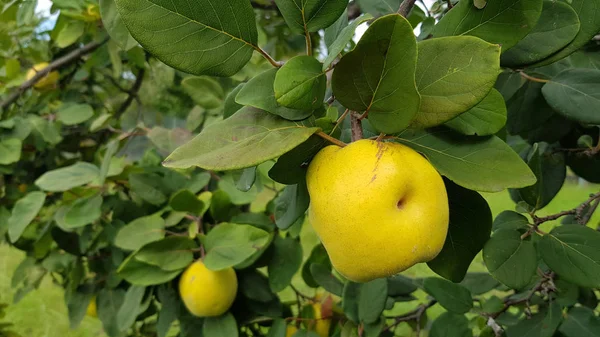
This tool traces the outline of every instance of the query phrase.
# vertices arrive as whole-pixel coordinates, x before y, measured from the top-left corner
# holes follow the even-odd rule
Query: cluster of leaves
[[[288,325],[300,328],[294,336],[391,336],[429,329],[429,336],[597,336],[600,320],[594,313],[600,281],[600,233],[586,226],[600,201],[597,193],[571,210],[543,218],[536,215],[560,191],[569,169],[589,182],[600,182],[600,55],[594,37],[600,30],[599,0],[549,1],[545,0],[436,2],[431,8],[414,6],[414,1],[372,0],[247,1],[53,0],[52,12],[58,15],[54,26],[35,15],[36,1],[0,1],[0,107],[0,233],[13,246],[28,253],[13,275],[16,302],[49,277],[64,288],[72,328],[80,323],[92,298],[108,336],[257,336],[284,337]],[[401,275],[360,284],[345,280],[333,269],[323,245],[303,248],[302,234],[310,201],[305,182],[306,165],[323,146],[333,143],[342,146],[361,137],[400,142],[423,154],[444,177],[450,205],[450,231],[441,254],[427,265],[442,278],[409,279]],[[202,257],[208,269],[235,268],[240,287],[232,310],[220,317],[203,319],[190,316],[178,297],[175,279],[193,260]],[[492,220],[491,210],[478,191],[493,192],[508,189],[517,206]],[[33,88],[25,73],[31,65],[52,60],[46,71],[60,71],[60,81],[44,88]],[[467,273],[470,264],[481,251],[489,273]],[[397,314],[399,304],[426,296],[426,300],[407,313]],[[562,217],[565,224],[545,233],[539,225]],[[439,305],[445,312],[431,323],[427,318],[428,308]],[[352,40],[356,28],[366,21],[369,27],[357,44]],[[324,333],[315,328],[321,320],[331,322]],[[325,294],[315,298],[305,294],[314,288]]]

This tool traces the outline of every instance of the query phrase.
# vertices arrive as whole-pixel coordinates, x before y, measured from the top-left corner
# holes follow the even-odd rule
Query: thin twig
[[[541,83],[546,83],[550,82],[550,80],[542,79],[529,75],[522,71],[519,71],[519,74],[524,78],[530,81]]]
[[[128,91],[128,95],[127,99],[123,102],[119,108],[115,113],[114,118],[118,120],[121,116],[128,108],[132,103],[135,99],[141,105],[138,94],[142,84],[145,72],[145,69],[141,68],[136,76],[136,80],[132,86]]]
[[[5,109],[18,99],[24,92],[34,86],[39,81],[52,71],[62,68],[75,62],[81,57],[92,52],[101,46],[110,39],[107,38],[99,42],[92,42],[61,57],[53,61],[46,67],[38,71],[33,77],[22,84],[5,99],[0,105],[0,109]]]
[[[383,329],[383,331],[389,331],[402,322],[406,322],[415,320],[417,323],[417,337],[420,332],[420,320],[424,312],[429,308],[436,304],[438,302],[435,300],[431,300],[425,304],[421,304],[419,307],[412,311],[403,315],[394,318],[395,322]]]
[[[308,30],[305,26],[305,32],[306,48],[306,52],[308,56],[312,56],[312,43],[310,34]]]
[[[266,51],[261,48],[257,46],[253,46],[255,50],[261,54],[273,67],[280,67],[284,64],[281,62],[279,62],[273,59]]]
[[[341,147],[345,147],[347,144],[325,133],[321,131],[318,131],[318,132],[314,134],[336,145]]]
[[[343,121],[348,114],[349,113],[349,109],[346,109],[342,115],[337,119],[334,126],[332,130],[329,134],[332,135],[336,129],[340,126]]]

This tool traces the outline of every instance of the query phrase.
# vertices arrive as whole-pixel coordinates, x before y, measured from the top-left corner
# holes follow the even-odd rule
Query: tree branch
[[[25,91],[29,89],[51,72],[71,64],[77,61],[81,57],[92,52],[101,46],[110,39],[107,38],[99,42],[92,42],[61,57],[53,61],[46,67],[40,70],[30,79],[26,81],[8,96],[0,105],[0,109],[4,110],[6,108],[16,101]]]
[[[412,311],[403,315],[394,318],[395,322],[383,329],[383,331],[389,331],[402,322],[405,322],[415,320],[417,323],[417,337],[420,332],[420,320],[425,311],[429,308],[436,304],[438,302],[435,300],[431,300],[425,304],[421,304],[419,307]]]
[[[362,125],[361,121],[367,113],[366,114],[362,116],[357,113],[353,111],[351,113],[350,111],[351,125],[351,138],[353,142],[358,140],[363,139],[363,134]]]
[[[138,93],[141,87],[145,73],[145,69],[141,68],[138,73],[135,81],[131,88],[127,91],[129,96],[127,98],[115,113],[114,117],[117,121],[121,116],[127,109],[131,105],[134,100],[138,100],[138,104],[140,104]]]
[[[415,1],[417,0],[404,0],[400,5],[400,6],[397,13],[401,15],[406,18],[415,4]]]

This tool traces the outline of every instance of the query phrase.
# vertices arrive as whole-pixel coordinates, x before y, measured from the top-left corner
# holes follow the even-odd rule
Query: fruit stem
[[[546,83],[550,82],[550,80],[542,79],[535,77],[529,75],[522,71],[519,71],[520,75],[524,78],[530,81],[541,83]]]
[[[321,131],[320,131],[316,133],[316,135],[336,145],[341,147],[345,147],[347,144],[325,133]]]
[[[350,113],[351,121],[351,138],[353,142],[358,140],[363,139],[363,133],[361,120],[361,116],[357,113],[353,111]]]

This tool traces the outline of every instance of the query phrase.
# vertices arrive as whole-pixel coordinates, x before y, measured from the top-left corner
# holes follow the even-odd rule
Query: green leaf
[[[552,337],[562,321],[562,309],[560,305],[555,302],[551,302],[548,307],[545,307],[535,315],[529,319],[520,320],[516,325],[509,327],[506,331],[507,337]]]
[[[82,123],[90,119],[94,114],[93,108],[88,104],[71,104],[62,109],[57,112],[57,120],[61,122],[66,125],[74,125]]]
[[[72,44],[78,40],[83,34],[85,29],[85,23],[81,21],[68,21],[63,27],[58,34],[55,41],[56,45],[60,48],[64,48]]]
[[[566,3],[544,0],[541,15],[533,29],[521,40],[513,47],[502,55],[501,62],[503,66],[507,67],[516,68],[535,63],[555,53],[567,45],[575,38],[579,31],[580,27],[579,19],[576,12]]]
[[[360,296],[361,284],[350,281],[347,281],[344,286],[342,297],[342,308],[345,315],[352,321],[359,324],[359,310],[358,308]]]
[[[500,54],[500,47],[486,42],[478,38],[469,36],[461,36],[459,37],[449,37],[425,40],[418,43],[418,58],[416,72],[416,82],[421,98],[421,105],[412,125],[422,128],[432,127],[443,123],[474,107],[487,96],[493,87],[500,70],[499,58]]]
[[[256,187],[252,188],[252,187],[246,192],[240,190],[237,187],[232,174],[226,174],[219,180],[218,185],[219,188],[227,193],[229,197],[231,202],[235,205],[243,205],[252,203],[256,197],[258,193],[258,189]]]
[[[180,212],[185,212],[197,215],[204,209],[204,204],[193,193],[186,189],[185,190],[181,190],[172,195],[169,204],[173,210]]]
[[[473,335],[472,329],[469,326],[469,322],[467,318],[463,315],[450,312],[445,312],[436,319],[432,324],[429,336],[432,337],[472,337]]]
[[[29,115],[28,118],[29,123],[39,136],[46,142],[53,144],[57,144],[61,142],[63,138],[60,134],[59,129],[59,125],[55,122],[44,119],[39,116],[35,115]]]
[[[560,326],[559,331],[566,337],[600,337],[600,318],[597,317],[591,309],[583,307],[575,307],[570,309],[566,316],[564,323]]]
[[[287,327],[286,322],[283,318],[274,318],[273,323],[270,328],[268,334],[265,336],[270,337],[287,337],[286,334]]]
[[[479,103],[470,109],[445,123],[446,126],[465,135],[472,135],[483,136],[495,134],[503,128],[507,120],[507,109],[502,95],[496,89],[492,89]]]
[[[418,289],[418,288],[411,278],[400,275],[395,275],[387,279],[388,283],[388,295],[393,296],[404,296],[409,295]]]
[[[263,162],[277,157],[290,150],[310,137],[318,128],[306,127],[301,124],[285,120],[261,110],[245,107],[227,119],[213,124],[206,128],[197,136],[189,142],[176,150],[165,160],[164,165],[173,168],[185,168],[193,166],[198,166],[208,170],[229,170],[255,166]]]
[[[259,250],[269,241],[269,233],[265,231],[249,225],[242,225],[230,223],[221,223],[209,232],[205,239],[206,255],[204,261],[206,267],[212,270],[219,270],[234,266],[242,262]]]
[[[194,261],[192,250],[197,247],[196,243],[192,240],[186,237],[172,236],[158,241],[149,243],[144,246],[134,255],[134,259],[147,264],[156,266],[166,271],[176,271],[184,269]]]
[[[274,209],[275,222],[278,228],[285,230],[291,226],[302,216],[303,216],[308,208],[310,202],[310,198],[308,192],[305,182],[300,182],[299,184],[286,186],[283,191],[274,201],[275,211]]]
[[[61,192],[69,190],[72,188],[88,184],[96,180],[99,175],[99,171],[98,167],[90,163],[84,162],[78,162],[73,165],[49,171],[46,172],[35,181],[35,184],[42,190],[53,192]]]
[[[568,45],[548,58],[534,65],[535,67],[539,67],[553,63],[570,55],[589,42],[600,30],[600,11],[596,0],[568,0],[567,2],[575,11],[579,17],[580,27],[578,34]]]
[[[312,275],[311,270],[311,264],[320,264],[324,265],[331,270],[331,263],[328,256],[326,251],[323,245],[319,243],[320,244],[315,245],[311,252],[302,269],[302,277],[304,281],[309,287],[316,288],[320,285],[316,282]]]
[[[379,18],[372,23],[356,46],[354,50],[344,55],[335,67],[332,77],[332,88],[334,96],[345,107],[355,111],[364,111],[368,112],[369,121],[378,131],[388,133],[400,132],[408,126],[419,109],[420,97],[414,81],[417,55],[416,41],[410,23],[397,13]]]
[[[327,144],[323,138],[313,135],[307,140],[288,152],[279,157],[276,162],[271,168],[268,173],[269,177],[279,183],[290,185],[301,183],[305,178],[308,165],[306,164]]]
[[[570,119],[580,122],[590,124],[600,124],[600,114],[597,113],[600,108],[600,70],[594,69],[570,69],[560,73],[543,86],[542,92],[549,105],[562,115]]]
[[[198,75],[231,76],[240,70],[248,61],[256,48],[258,36],[255,20],[255,14],[250,3],[244,0],[234,0],[223,3],[212,0],[192,3],[185,0],[162,1],[156,0],[115,0],[120,16],[134,38],[149,52],[168,65],[179,70]]]
[[[481,295],[486,293],[494,289],[500,285],[498,281],[493,278],[490,274],[481,272],[482,273],[468,273],[460,284],[465,287],[474,295]]]
[[[19,161],[21,157],[22,140],[15,138],[11,138],[0,141],[0,165],[8,165]]]
[[[123,303],[118,310],[116,319],[118,327],[120,331],[125,331],[133,325],[137,316],[138,316],[140,310],[141,304],[146,288],[141,286],[131,286],[127,291],[124,296]]]
[[[94,295],[91,290],[84,286],[80,286],[75,291],[66,293],[65,297],[67,301],[67,306],[70,325],[68,326],[72,329],[76,329],[80,325],[86,314],[88,306]]]
[[[177,314],[179,306],[179,299],[178,295],[174,289],[168,285],[163,285],[158,287],[157,296],[161,304],[161,308],[158,314],[158,319],[156,324],[157,336],[160,337],[166,337],[169,330],[172,324],[177,318]]]
[[[298,34],[304,34],[305,30],[308,32],[315,32],[322,28],[326,28],[333,24],[344,11],[348,4],[348,0],[308,0],[304,1],[294,0],[274,0],[291,31]]]
[[[455,313],[460,314],[468,312],[473,306],[473,302],[470,291],[458,284],[456,284],[440,278],[426,278],[423,284],[424,290],[436,299],[439,303],[442,306],[449,311]]]
[[[147,264],[139,261],[131,256],[122,263],[117,272],[119,277],[121,277],[131,284],[141,286],[148,286],[166,283],[172,280],[180,274],[181,270],[170,271],[166,271],[154,265]]]
[[[256,180],[256,173],[257,167],[255,166],[232,172],[233,180],[234,178],[236,188],[240,191],[244,192],[248,192],[254,184]]]
[[[301,266],[303,254],[302,253],[302,247],[297,240],[290,238],[283,238],[277,235],[273,243],[272,257],[269,261],[268,266],[269,283],[273,292],[278,292],[283,290],[290,285],[292,278]]]
[[[43,192],[36,191],[28,193],[28,194],[16,201],[13,208],[10,216],[8,219],[8,236],[11,243],[15,243],[20,237],[28,225],[33,221],[44,204],[46,196]]]
[[[334,41],[330,44],[328,44],[328,54],[323,63],[322,69],[325,71],[345,48],[352,39],[358,26],[367,21],[373,19],[373,16],[369,14],[363,14],[357,18],[350,24],[344,27],[337,35]]]
[[[537,266],[537,254],[533,243],[529,238],[525,239],[521,239],[521,233],[515,230],[509,229],[498,229],[484,247],[483,252],[483,259],[488,269],[492,276],[503,284],[511,288],[519,290],[528,285],[535,274]]]
[[[358,317],[361,322],[368,323],[373,323],[377,321],[384,310],[388,291],[388,284],[386,279],[380,278],[381,279],[376,279],[360,285],[360,295],[358,301]]]
[[[158,175],[154,174],[141,173],[139,174],[129,174],[129,181],[132,191],[145,201],[154,205],[160,205],[166,202],[168,197],[163,193]]]
[[[138,44],[132,37],[117,11],[116,5],[114,0],[100,0],[99,3],[100,12],[102,19],[103,25],[111,38],[121,49],[128,50]]]
[[[194,101],[198,105],[206,109],[212,109],[217,108],[223,105],[224,93],[220,84],[215,80],[206,76],[200,77],[186,77],[181,83],[183,89]]]
[[[322,70],[322,64],[316,59],[310,56],[300,55],[289,60],[275,73],[275,79],[273,84],[275,97],[277,103],[288,108],[306,110],[314,110],[323,104],[327,81],[325,74]]]
[[[580,286],[595,288],[600,287],[600,233],[588,227],[575,225],[555,227],[548,235],[544,235],[538,245],[538,248],[544,262],[563,279]]]
[[[235,318],[232,314],[228,312],[223,315],[216,317],[210,317],[206,318],[203,325],[202,332],[204,336],[219,337],[238,337],[238,327]]]
[[[338,18],[335,22],[324,30],[323,38],[325,45],[329,48],[334,41],[339,35],[344,28],[348,26],[349,21],[347,8]]]
[[[465,189],[445,179],[445,184],[449,202],[450,212],[449,232],[441,252],[432,260],[426,264],[439,275],[454,282],[462,281],[471,263],[475,257],[483,248],[490,236],[492,225],[492,213],[486,201],[479,193]]]
[[[178,147],[184,144],[189,141],[192,137],[192,133],[187,130],[183,128],[177,128],[169,129],[158,126],[155,126],[149,130],[149,131],[146,135],[150,140],[159,150],[169,153],[173,151]]]
[[[520,197],[531,206],[536,209],[540,209],[546,206],[556,195],[562,187],[566,177],[566,167],[564,153],[557,152],[546,143],[539,144],[535,143],[527,159],[528,165],[536,176],[537,180],[536,184],[518,190]]]
[[[99,173],[99,177],[98,181],[99,185],[104,185],[107,176],[113,176],[122,173],[124,165],[115,165],[115,163],[119,163],[119,158],[113,156],[118,152],[119,146],[119,140],[114,140],[107,143],[106,146],[106,150],[103,157]],[[123,161],[120,162],[123,163]]]
[[[501,229],[511,229],[515,230],[522,229],[527,229],[529,224],[529,220],[523,215],[513,211],[507,210],[500,213],[494,220],[492,229],[495,231]]]
[[[134,220],[121,229],[120,229],[115,238],[114,244],[118,247],[127,250],[136,250],[148,243],[157,241],[163,238],[165,234],[164,229],[164,220],[158,215],[151,215],[149,216],[141,217]]]
[[[402,1],[403,0],[358,0],[358,4],[361,10],[365,12],[369,13],[377,17],[397,12]]]
[[[250,106],[261,109],[289,120],[300,120],[305,119],[313,114],[313,109],[300,110],[298,109],[293,109],[280,105],[275,98],[274,83],[278,69],[274,68],[263,72],[257,75],[244,85],[235,98],[235,100],[238,104]]]
[[[121,332],[117,323],[119,309],[123,302],[125,295],[125,291],[121,289],[112,289],[104,288],[98,293],[96,301],[97,305],[97,311],[98,317],[102,323],[104,332],[110,337],[121,337]]]
[[[242,108],[243,108],[243,104],[238,104],[236,101],[237,96],[242,89],[247,83],[240,83],[232,90],[228,94],[225,99],[224,103],[223,114],[223,118],[225,119],[229,117]],[[258,75],[252,78],[252,79],[256,78]],[[272,84],[271,87],[272,89]],[[246,104],[249,105],[251,104]]]
[[[468,189],[489,192],[499,191],[511,187],[523,187],[531,185],[536,182],[535,176],[529,168],[513,150],[497,136],[485,137],[472,137],[468,138],[455,135],[450,131],[436,129],[428,131],[407,130],[398,135],[400,137],[397,141],[411,147],[426,156],[440,173],[459,185]]]
[[[64,221],[63,226],[65,230],[77,228],[90,224],[97,220],[101,217],[101,208],[103,200],[102,196],[99,193],[90,197],[77,199],[73,204],[69,206],[64,216]]]
[[[341,297],[343,293],[343,289],[344,285],[341,281],[332,274],[331,268],[325,265],[316,263],[312,263],[310,266],[310,272],[315,281],[328,292]]]
[[[542,95],[542,83],[528,81],[507,100],[507,110],[508,118],[506,126],[509,133],[514,134],[518,134],[535,129],[550,119],[554,113]]]
[[[539,19],[542,9],[543,0],[523,0],[489,1],[483,11],[475,7],[472,0],[461,1],[444,16],[435,27],[433,35],[437,37],[456,35],[469,35],[481,38],[491,43],[501,45],[503,51],[510,49],[528,34],[533,28]]]

